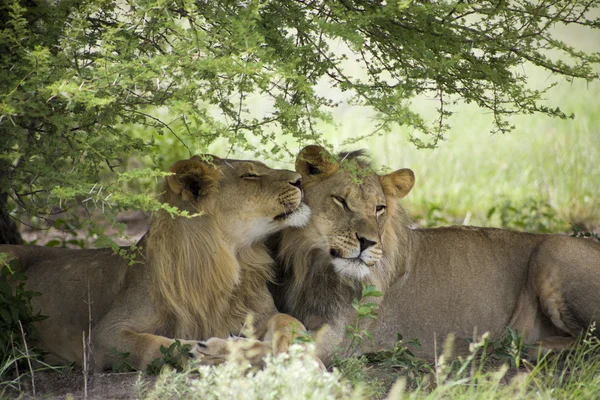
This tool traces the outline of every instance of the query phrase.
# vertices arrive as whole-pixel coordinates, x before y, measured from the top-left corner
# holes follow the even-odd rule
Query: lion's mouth
[[[357,279],[361,280],[371,274],[372,270],[369,265],[364,262],[361,258],[345,258],[337,256],[333,256],[332,261],[332,265],[335,271],[340,274],[348,277]],[[333,253],[337,253],[334,250]]]
[[[331,248],[330,249],[330,255],[335,258],[343,258],[340,253],[339,250]]]
[[[304,202],[300,202],[296,205],[292,205],[294,204],[289,203],[285,205],[286,211],[274,217],[275,222],[276,221],[281,221],[285,220],[296,213],[302,206]]]
[[[338,249],[330,248],[330,249],[329,253],[332,258],[341,260],[357,265],[363,265],[369,268],[373,266],[375,263],[370,264],[364,261],[361,257],[362,256],[347,258],[349,257],[343,257]]]

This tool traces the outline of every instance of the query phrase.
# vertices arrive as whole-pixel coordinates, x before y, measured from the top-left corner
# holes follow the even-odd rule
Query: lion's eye
[[[340,197],[341,196],[332,195],[332,198],[335,203],[344,208],[344,210],[349,211],[349,208],[347,203],[344,198]]]
[[[254,173],[250,172],[249,172],[242,175],[241,176],[242,179],[256,179],[260,178],[260,176]]]
[[[384,205],[377,205],[376,208],[376,214],[379,215],[383,213],[386,209],[387,207]]]

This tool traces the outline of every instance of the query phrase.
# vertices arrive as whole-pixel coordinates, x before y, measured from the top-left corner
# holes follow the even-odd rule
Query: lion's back
[[[7,252],[17,258],[17,270],[24,272],[27,277],[25,288],[43,294],[33,299],[33,304],[35,311],[39,311],[44,315],[50,315],[54,318],[64,319],[78,326],[87,326],[90,320],[88,303],[90,302],[94,320],[98,320],[100,316],[106,312],[120,288],[124,285],[127,274],[128,264],[127,260],[113,253],[112,249],[74,249],[56,248],[28,245],[4,245],[0,247],[0,252]]]

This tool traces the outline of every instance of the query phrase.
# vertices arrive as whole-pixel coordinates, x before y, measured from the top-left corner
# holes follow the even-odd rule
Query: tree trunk
[[[10,217],[7,210],[8,210],[7,203],[8,195],[5,193],[0,193],[0,244],[22,244],[22,238],[20,234],[14,221]]]

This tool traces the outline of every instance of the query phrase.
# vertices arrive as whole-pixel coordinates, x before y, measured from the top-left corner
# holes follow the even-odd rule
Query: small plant
[[[46,318],[39,313],[34,313],[31,304],[32,297],[39,296],[39,293],[29,291],[24,288],[27,277],[22,273],[16,271],[16,260],[9,260],[9,256],[1,252],[0,257],[0,381],[4,381],[10,377],[28,373],[31,369],[30,364],[31,359],[41,359],[42,352],[34,348],[28,347],[25,340],[35,339],[37,332],[34,326],[35,322],[41,321]]]
[[[292,344],[299,344],[314,343],[315,341],[311,334],[308,331],[304,330],[296,330],[296,327],[292,327],[292,335],[294,339],[292,340]]]
[[[343,358],[336,356],[334,359],[334,371],[337,369],[345,380],[350,383],[353,389],[361,394],[361,398],[378,399],[384,397],[387,388],[382,380],[373,376],[377,366],[373,364],[367,356],[354,356]]]
[[[482,365],[487,361],[495,362],[499,360],[509,362],[510,367],[515,368],[521,367],[523,361],[529,358],[528,350],[535,347],[524,343],[523,335],[516,330],[506,327],[506,335],[498,340],[490,340],[488,336],[483,337],[480,342],[481,350],[480,362]],[[473,339],[469,337],[468,341],[473,344]]]
[[[357,392],[353,397],[349,385],[342,379],[339,371],[335,369],[331,372],[323,371],[313,357],[307,357],[307,353],[315,352],[314,345],[291,345],[288,353],[266,356],[263,369],[255,369],[242,359],[234,357],[232,361],[215,366],[199,365],[192,361],[189,368],[180,373],[166,369],[161,372],[154,385],[141,390],[137,397],[149,400],[178,398],[196,400],[236,399],[255,400],[336,399],[360,399]]]
[[[415,382],[419,387],[429,383],[429,378],[434,371],[431,364],[422,359],[414,356],[409,347],[417,348],[421,346],[419,339],[413,339],[405,343],[401,334],[397,334],[397,340],[393,349],[380,351],[367,356],[370,362],[389,368],[405,372],[408,379]]]
[[[112,367],[111,365],[112,372],[119,373],[130,372],[135,370],[131,365],[129,360],[130,354],[129,352],[118,352],[114,347],[111,351],[113,358]]]
[[[425,228],[437,227],[450,224],[453,222],[449,219],[448,213],[442,205],[427,201],[423,201],[423,207],[426,211],[424,215],[415,217],[415,221],[419,221],[419,225]]]
[[[348,349],[350,351],[357,347],[361,346],[365,337],[372,341],[373,341],[373,336],[368,330],[360,328],[360,321],[367,319],[376,319],[379,307],[376,303],[365,300],[370,297],[383,297],[383,292],[377,290],[374,285],[367,286],[363,283],[361,298],[359,299],[355,298],[352,303],[352,307],[356,310],[357,316],[354,325],[346,324],[346,335],[350,342]]]
[[[182,345],[178,339],[168,347],[161,346],[160,349],[162,356],[153,360],[147,367],[147,373],[153,375],[157,375],[163,368],[166,364],[178,371],[182,371],[186,366],[190,358],[191,345],[188,344]]]

